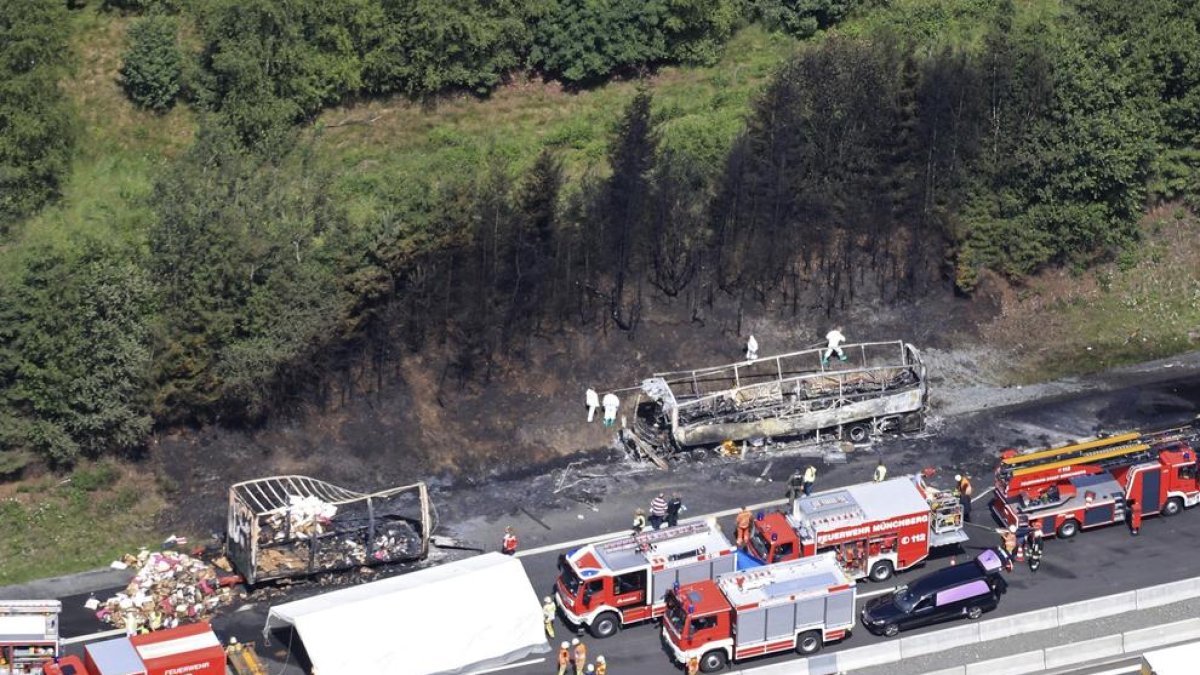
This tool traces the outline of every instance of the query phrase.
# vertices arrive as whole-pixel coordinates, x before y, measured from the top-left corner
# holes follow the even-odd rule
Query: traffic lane
[[[1086,531],[1071,540],[1047,539],[1041,570],[1032,573],[1026,565],[1017,565],[1014,572],[1005,575],[1010,587],[997,610],[986,615],[986,619],[1003,617],[1196,576],[1192,562],[1200,548],[1192,534],[1197,529],[1200,509],[1193,509],[1173,518],[1147,518],[1139,536],[1135,537],[1121,524]],[[616,672],[671,673],[679,672],[662,646],[656,623],[634,625],[606,640],[596,640],[582,630],[576,633],[590,645],[589,654],[603,654]],[[970,538],[960,549],[939,551],[924,564],[894,576],[887,584],[859,583],[860,607],[865,595],[903,583],[950,564],[951,557],[958,564],[999,543],[998,524],[982,520],[988,516],[981,503],[976,504],[974,525],[967,527]],[[522,559],[533,583],[544,594],[552,588],[556,572],[557,554],[543,554]],[[878,643],[889,638],[872,635],[859,624],[849,639],[824,647],[830,652]],[[791,653],[743,661],[743,667],[785,662],[799,657]],[[961,621],[940,624],[904,632],[901,636],[925,633],[958,625]],[[534,665],[505,671],[519,674],[544,672],[545,668]],[[558,634],[553,642],[574,636],[557,621]]]

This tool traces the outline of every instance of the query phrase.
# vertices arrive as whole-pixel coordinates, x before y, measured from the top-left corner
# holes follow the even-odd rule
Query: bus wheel
[[[700,671],[707,673],[715,672],[724,668],[726,664],[727,658],[724,652],[719,650],[713,650],[703,655],[700,661]]]
[[[876,582],[881,582],[885,581],[891,577],[894,571],[892,563],[887,560],[877,561],[871,568],[869,575],[872,580]]]
[[[823,643],[822,637],[820,631],[807,631],[799,635],[797,639],[797,651],[799,654],[810,655],[819,652]]]
[[[591,623],[588,629],[593,637],[601,639],[610,637],[618,631],[620,624],[616,615],[612,612],[603,612]]]
[[[857,424],[854,424],[849,427],[848,434],[850,440],[855,443],[863,443],[870,439],[870,427],[866,424],[861,423]]]

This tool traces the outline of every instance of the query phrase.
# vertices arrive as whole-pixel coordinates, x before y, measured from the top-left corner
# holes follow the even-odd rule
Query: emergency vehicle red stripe
[[[838,586],[830,587],[828,590],[829,593],[845,590],[851,587],[847,584],[843,584]]]
[[[766,647],[766,651],[771,652],[782,650],[789,650],[795,645],[794,640],[785,640],[769,643]]]
[[[846,630],[837,630],[826,633],[825,639],[829,641],[836,640],[843,638],[846,634]]]
[[[760,603],[752,603],[736,607],[740,611],[744,611],[754,609],[758,607]]]
[[[766,647],[765,645],[759,645],[759,646],[747,648],[742,650],[737,650],[736,654],[737,658],[741,658],[765,653]]]

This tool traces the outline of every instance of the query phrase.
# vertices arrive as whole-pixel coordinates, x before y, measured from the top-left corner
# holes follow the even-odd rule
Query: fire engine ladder
[[[1036,472],[1080,464],[1112,465],[1139,461],[1143,455],[1148,455],[1149,445],[1142,441],[1143,435],[1137,432],[1133,432],[1045,450],[1021,454],[1002,460],[999,473],[1001,478],[1007,479]]]
[[[652,551],[658,543],[708,531],[709,527],[707,523],[701,521],[670,528],[643,532],[628,538],[602,545],[604,552],[615,552],[636,549]]]

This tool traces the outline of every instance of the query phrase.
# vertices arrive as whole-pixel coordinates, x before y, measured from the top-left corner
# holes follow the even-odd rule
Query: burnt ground
[[[445,347],[401,357],[378,386],[362,387],[324,410],[308,409],[249,432],[213,426],[164,434],[154,440],[151,454],[172,507],[163,516],[162,529],[199,535],[223,530],[228,486],[239,481],[279,474],[308,474],[355,490],[368,491],[424,480],[438,493],[451,491],[465,495],[456,503],[470,502],[477,486],[531,476],[533,492],[542,493],[540,481],[572,461],[609,465],[610,436],[597,425],[582,424],[583,392],[590,385],[600,390],[632,386],[653,371],[721,364],[741,358],[745,337],[754,333],[764,355],[814,346],[831,326],[840,324],[851,341],[902,339],[923,348],[952,354],[956,344],[975,344],[977,325],[993,311],[987,300],[966,301],[945,290],[910,304],[855,306],[827,317],[819,309],[794,317],[790,308],[742,310],[731,300],[693,307],[690,299],[650,300],[634,333],[599,326],[528,337],[511,356],[495,365],[488,382],[462,382],[443,376],[451,356]],[[971,353],[948,365],[955,370],[972,370],[984,355]],[[969,373],[966,380],[978,381],[978,373]],[[937,378],[939,369],[931,362],[931,373]]]

